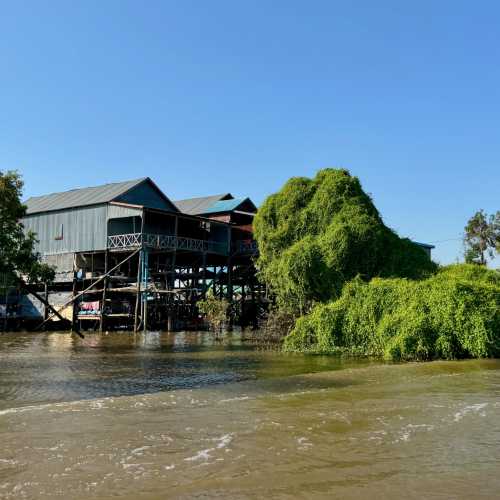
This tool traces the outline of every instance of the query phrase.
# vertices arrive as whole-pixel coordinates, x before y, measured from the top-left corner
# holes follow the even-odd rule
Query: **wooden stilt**
[[[135,307],[134,322],[134,333],[137,333],[140,325],[138,316],[139,306],[141,306],[141,322],[143,318],[142,309],[142,295],[141,291],[142,269],[143,262],[144,242],[144,224],[145,214],[143,209],[141,219],[141,227],[140,231],[141,235],[141,247],[139,251],[137,278],[136,301]]]
[[[229,307],[228,330],[232,332],[233,326],[233,295],[232,272],[232,260],[230,255],[227,261],[227,299],[229,303]]]
[[[73,300],[75,300],[77,293],[77,257],[75,252],[73,259],[73,275],[72,292],[72,296]],[[71,331],[78,330],[76,322],[77,322],[77,313],[76,306],[77,306],[76,302],[73,302],[72,306],[72,310]],[[47,321],[48,318],[44,318],[44,321]]]
[[[99,328],[100,333],[102,334],[105,323],[105,315],[106,295],[109,277],[108,279],[107,275],[108,269],[108,254],[109,252],[106,248],[105,255],[105,267],[104,271],[106,276],[103,281],[103,288],[101,308],[101,312]]]
[[[205,297],[206,295],[206,288],[207,290],[206,281],[206,261],[207,259],[206,252],[203,252],[202,259],[202,296]]]
[[[245,326],[246,324],[245,320],[245,316],[246,310],[245,312],[246,306],[245,308],[246,300],[246,294],[245,289],[245,285],[243,282],[241,289],[241,314],[242,322]]]
[[[143,315],[142,319],[143,327],[143,331],[146,332],[148,323],[148,293],[149,267],[148,251],[146,247],[143,251],[143,271],[142,281],[144,289],[142,292],[142,307]]]
[[[141,293],[141,278],[142,256],[142,248],[139,253],[138,262],[137,278],[136,297],[135,309],[134,318],[134,333],[137,333],[139,326],[139,320],[138,318],[140,297]]]
[[[175,297],[173,294],[169,294],[167,299],[168,303],[167,318],[167,331],[174,331],[175,327]],[[171,285],[170,289],[174,289],[176,284],[176,262],[177,252],[175,249],[172,256]],[[177,222],[177,216],[176,219]],[[177,226],[176,229],[177,232]]]
[[[257,328],[257,309],[256,302],[255,289],[253,279],[250,283],[250,289],[252,308],[252,328],[255,329]]]
[[[231,303],[233,299],[233,294],[232,273],[232,262],[231,257],[228,257],[227,266],[227,300]]]
[[[80,297],[93,287],[102,281],[110,274],[140,251],[140,249],[138,249],[135,251],[125,259],[121,262],[115,266],[107,273],[98,279],[82,291],[75,295],[68,301],[61,306],[61,310],[65,308],[76,301]],[[39,329],[49,320],[56,314],[54,313],[51,315],[38,326],[35,330]]]
[[[49,301],[49,296],[48,285],[46,281],[44,284],[44,297],[47,304]],[[49,310],[46,304],[44,304],[44,320],[46,320],[47,319],[49,314]]]

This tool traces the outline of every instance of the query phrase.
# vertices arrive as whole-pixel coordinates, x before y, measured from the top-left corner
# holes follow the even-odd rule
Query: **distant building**
[[[431,252],[435,247],[434,245],[423,243],[417,242],[413,242],[425,250],[430,260],[431,256],[432,258]]]

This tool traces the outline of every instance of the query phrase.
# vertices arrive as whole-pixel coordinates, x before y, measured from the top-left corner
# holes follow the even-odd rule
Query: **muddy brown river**
[[[229,499],[362,498],[500,498],[500,360],[398,364],[263,352],[242,341],[238,332],[215,344],[206,333],[149,334],[141,335],[125,333],[86,336],[84,340],[60,333],[0,334],[0,499],[45,498],[83,499],[102,498],[149,499],[178,498],[225,498]]]

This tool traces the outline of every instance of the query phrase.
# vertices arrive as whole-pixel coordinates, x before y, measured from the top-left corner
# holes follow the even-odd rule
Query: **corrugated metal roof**
[[[204,214],[224,212],[228,212],[236,209],[247,199],[232,199],[230,200],[221,200],[216,202],[203,212]]]
[[[71,208],[106,203],[111,201],[148,179],[147,177],[144,178],[116,183],[112,183],[99,186],[78,189],[36,197],[32,197],[25,201],[27,208],[27,214]]]
[[[226,193],[224,194],[214,195],[210,196],[193,198],[180,200],[174,202],[181,212],[191,215],[197,215],[207,213],[207,211],[213,204],[222,200],[229,200],[234,199],[230,193]]]

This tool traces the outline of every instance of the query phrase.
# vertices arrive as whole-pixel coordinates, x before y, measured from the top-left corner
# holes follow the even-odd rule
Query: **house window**
[[[63,240],[63,224],[61,224],[57,226],[56,230],[56,234],[54,239],[57,240]]]

